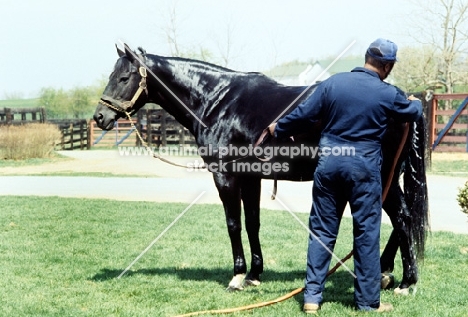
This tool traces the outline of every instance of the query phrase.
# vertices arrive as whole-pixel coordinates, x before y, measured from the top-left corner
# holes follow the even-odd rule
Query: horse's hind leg
[[[244,205],[245,221],[246,230],[248,235],[251,253],[251,268],[245,280],[245,284],[257,286],[260,284],[260,275],[263,271],[263,259],[259,237],[260,223],[260,203],[261,179],[257,177],[243,177],[241,184],[241,197]]]
[[[415,251],[413,245],[413,240],[411,232],[411,217],[407,206],[404,199],[404,194],[399,186],[391,186],[386,200],[383,206],[390,218],[392,222],[394,229],[387,245],[381,257],[381,264],[382,272],[393,271],[393,264],[397,249],[399,245],[402,260],[403,276],[399,287],[395,291],[396,293],[403,294],[409,293],[409,288],[415,285],[418,279],[418,271]]]
[[[381,286],[382,289],[389,289],[394,287],[394,277],[392,273],[394,269],[394,264],[396,256],[400,243],[398,232],[395,228],[398,228],[397,220],[399,204],[395,203],[395,199],[398,199],[393,188],[391,188],[388,193],[387,198],[383,205],[383,208],[389,217],[392,223],[393,229],[383,252],[380,258],[381,271],[382,275]],[[398,186],[398,184],[394,182],[391,186]]]
[[[394,277],[392,273],[394,269],[394,263],[395,259],[399,246],[399,240],[398,233],[393,229],[392,232],[387,243],[383,252],[380,258],[381,270],[382,275],[381,284],[381,289],[390,289],[394,287]]]
[[[241,223],[241,208],[240,185],[239,178],[231,175],[219,173],[214,173],[213,176],[214,180],[224,207],[225,214],[228,232],[231,243],[234,266],[234,275],[228,286],[227,290],[243,290],[243,283],[246,272],[246,265],[243,248],[241,237],[242,224]]]
[[[392,230],[392,232],[387,243],[383,252],[380,259],[382,273],[389,273],[393,272],[394,268],[394,261],[400,244],[398,234],[396,230]]]

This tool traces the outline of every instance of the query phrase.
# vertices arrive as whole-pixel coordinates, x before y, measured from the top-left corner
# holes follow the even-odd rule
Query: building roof
[[[352,70],[352,69],[356,67],[363,66],[364,64],[364,57],[360,57],[352,56],[351,57],[343,58],[338,60],[331,66],[329,70],[330,74],[334,74],[342,72],[348,72]],[[335,58],[329,58],[327,59],[323,59],[318,61],[318,62],[321,66],[325,68],[327,67],[333,62]]]
[[[313,84],[318,75],[322,73],[329,65],[333,63],[334,58],[329,58],[327,59],[323,59],[313,62],[295,61],[276,66],[271,69],[264,72],[265,75],[274,79],[286,85],[308,85]],[[362,66],[364,62],[363,57],[350,56],[352,57],[343,58],[336,61],[320,78],[320,80],[324,80],[334,74],[341,72],[347,72],[358,66]]]

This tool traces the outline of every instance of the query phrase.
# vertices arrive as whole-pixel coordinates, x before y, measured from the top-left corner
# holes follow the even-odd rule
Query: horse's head
[[[148,100],[148,95],[146,87],[146,69],[140,65],[140,60],[145,57],[142,55],[138,55],[142,58],[135,58],[136,54],[125,45],[125,52],[117,48],[118,53],[120,57],[116,63],[114,69],[109,78],[109,81],[105,89],[94,114],[94,119],[100,128],[106,130],[110,130],[114,127],[114,122],[118,119],[137,112]],[[140,53],[144,54],[143,49]]]

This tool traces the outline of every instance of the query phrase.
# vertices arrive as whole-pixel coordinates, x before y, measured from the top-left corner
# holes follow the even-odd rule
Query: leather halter
[[[139,83],[139,87],[135,94],[131,100],[122,102],[107,96],[103,96],[99,102],[101,104],[109,108],[121,113],[126,114],[134,111],[133,107],[136,102],[144,90],[144,92],[148,97],[147,82],[147,72],[145,67],[139,67],[139,74],[141,75],[141,79]],[[110,103],[106,101],[112,102]]]

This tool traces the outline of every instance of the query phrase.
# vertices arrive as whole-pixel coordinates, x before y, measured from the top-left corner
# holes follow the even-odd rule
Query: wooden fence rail
[[[141,134],[143,139],[150,145],[159,147],[164,146],[180,144],[182,145],[187,144],[195,144],[195,139],[188,130],[175,120],[176,119],[164,110],[159,108],[154,109],[143,109],[138,112],[137,121],[136,125]],[[138,139],[136,144],[141,145]]]
[[[0,109],[0,124],[16,124],[35,123],[39,122],[42,123],[46,122],[46,114],[44,106],[39,108],[6,108]]]
[[[61,139],[56,145],[56,149],[64,150],[85,149],[89,148],[88,140],[87,123],[85,119],[56,119],[46,120],[46,112],[44,107],[39,107],[37,108],[6,108],[0,109],[0,125],[19,125],[31,123],[51,123],[56,125],[62,134]]]
[[[179,123],[174,118],[161,108],[143,109],[139,111],[137,117],[133,119],[133,127],[129,120],[118,120],[112,130],[107,132],[97,128],[96,124],[94,120],[74,119],[54,119],[46,120],[46,114],[45,110],[42,106],[41,108],[6,108],[0,109],[0,124],[15,125],[37,122],[49,122],[57,125],[62,134],[60,142],[57,145],[57,149],[65,150],[88,149],[92,146],[99,147],[130,146],[140,146],[142,145],[133,128],[136,127],[147,144],[158,147],[179,144],[195,144],[194,137]]]
[[[48,121],[48,122],[56,125],[62,134],[61,139],[56,146],[59,150],[74,150],[78,149],[82,150],[89,149],[90,147],[88,128],[87,120],[83,119],[70,120],[66,119],[54,119]]]
[[[138,130],[143,139],[148,145],[157,147],[181,144],[195,144],[194,138],[186,128],[185,128],[163,109],[157,108],[155,109],[143,109],[139,111],[137,116],[132,120],[133,126],[131,125],[130,121],[121,119],[117,121],[112,131],[103,131],[97,127],[96,123],[92,119],[89,123],[90,146],[97,147],[130,146],[142,146],[141,142],[133,128],[134,127]]]
[[[36,122],[48,122],[55,123],[62,133],[62,138],[57,147],[61,149],[71,150],[76,149],[88,149],[92,146],[101,147],[112,147],[120,145],[127,146],[142,146],[129,120],[118,120],[113,130],[104,132],[98,128],[93,120],[47,120],[45,108],[0,108],[0,124],[22,124]],[[436,94],[427,96],[423,93],[420,97],[425,101],[426,116],[429,124],[428,147],[427,152],[431,153],[431,147],[442,130],[445,134],[434,151],[446,152],[459,151],[468,151],[468,109],[459,109],[457,119],[448,129],[446,119],[454,114],[456,110],[437,110],[439,100],[465,99],[468,94]],[[164,110],[158,107],[146,108],[141,109],[133,120],[133,124],[140,133],[145,142],[149,145],[158,147],[179,144],[195,144],[194,138],[186,129]]]

